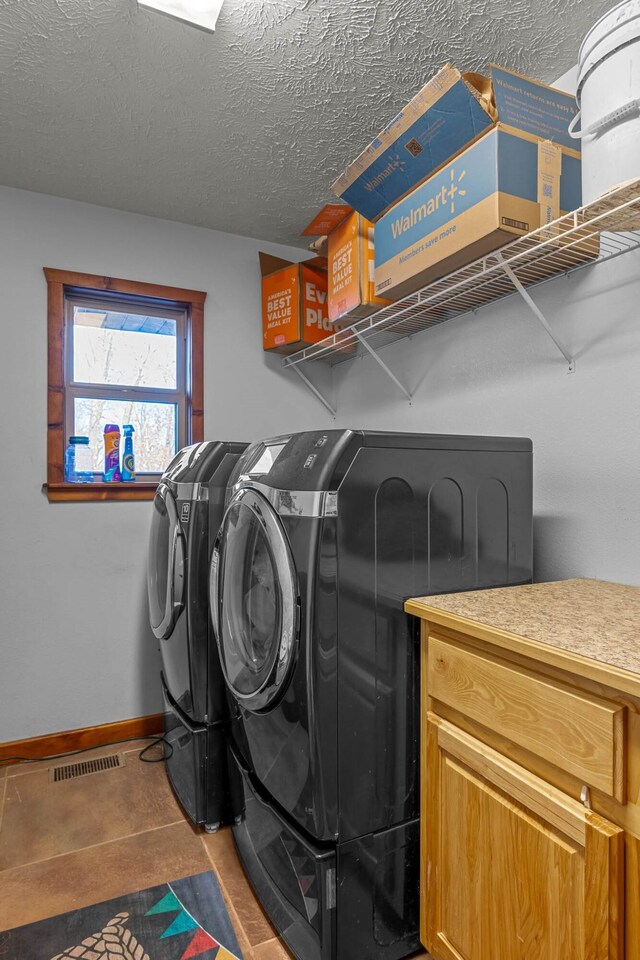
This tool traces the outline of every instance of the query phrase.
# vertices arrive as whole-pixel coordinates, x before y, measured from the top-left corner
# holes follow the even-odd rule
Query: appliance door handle
[[[209,584],[209,607],[211,620],[215,639],[219,646],[221,642],[219,627],[219,611],[218,607],[219,601],[220,569],[220,534],[218,534],[213,549],[210,567]]]
[[[164,617],[155,632],[159,639],[166,639],[169,635],[177,617],[183,608],[185,569],[185,557],[184,542],[180,527],[175,501],[167,486],[161,484],[158,488],[157,494],[164,502],[169,519],[171,531],[171,540],[168,552],[167,585]]]

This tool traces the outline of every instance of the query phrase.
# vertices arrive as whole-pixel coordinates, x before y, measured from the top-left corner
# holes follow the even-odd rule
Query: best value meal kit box
[[[344,204],[332,203],[324,206],[306,228],[302,231],[301,236],[315,238],[309,245],[308,249],[318,256],[328,257],[328,234],[345,219],[348,214],[352,212],[352,208]]]
[[[368,316],[387,304],[388,300],[374,294],[374,226],[355,211],[328,235],[328,287],[329,319],[335,323],[351,323]]]
[[[498,248],[516,237],[526,234],[555,219],[562,213],[576,209],[581,204],[581,171],[579,154],[574,150],[498,125],[388,211],[375,225],[375,293],[398,299]],[[590,246],[583,248],[584,260],[593,254]],[[573,247],[573,258],[580,256],[580,250]]]
[[[285,354],[291,353],[322,340],[336,331],[328,316],[326,258],[316,258],[300,263],[295,263],[260,252],[260,265],[262,276],[262,307],[263,349]]]
[[[317,237],[330,234],[332,230],[341,224],[347,216],[351,213],[353,208],[343,203],[329,203],[324,206],[301,233],[301,236],[308,236]]]
[[[386,127],[334,183],[332,189],[341,198],[370,221],[376,221],[392,206],[454,156],[494,128],[498,123],[575,150],[577,141],[570,140],[567,129],[577,110],[575,99],[567,94],[496,65],[491,65],[488,77],[473,73],[462,73],[447,63]]]
[[[329,320],[342,327],[368,316],[387,304],[388,300],[374,295],[374,230],[373,225],[347,205],[327,204],[303,232],[305,236],[319,230],[327,230],[329,235],[325,237],[328,262],[328,306]]]

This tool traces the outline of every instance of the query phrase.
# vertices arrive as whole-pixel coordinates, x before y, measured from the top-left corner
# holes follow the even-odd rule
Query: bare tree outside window
[[[115,423],[122,429],[125,424],[133,424],[137,474],[161,474],[179,447],[180,398],[175,395],[179,389],[178,356],[180,352],[181,317],[174,310],[172,316],[157,316],[150,311],[144,313],[118,309],[100,309],[98,304],[70,303],[69,325],[73,342],[71,380],[73,387],[73,404],[68,403],[67,416],[73,426],[72,432],[89,436],[95,473],[99,474],[103,468],[103,432],[106,424]]]

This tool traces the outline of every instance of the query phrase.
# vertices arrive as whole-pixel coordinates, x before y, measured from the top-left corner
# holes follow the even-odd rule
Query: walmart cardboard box
[[[262,276],[262,311],[263,349],[287,354],[319,341],[334,333],[336,328],[329,321],[328,312],[326,258],[316,258],[300,263],[295,263],[260,252],[259,257]]]
[[[390,210],[375,226],[375,293],[398,299],[498,248],[518,236],[523,235],[581,205],[581,179],[580,156],[576,151],[498,126],[441,169]]]
[[[377,221],[390,207],[469,145],[495,128],[497,123],[575,149],[577,141],[569,139],[567,129],[577,110],[575,99],[570,95],[498,66],[491,64],[489,77],[473,73],[463,73],[447,64],[388,125],[333,184],[334,192],[370,221]]]

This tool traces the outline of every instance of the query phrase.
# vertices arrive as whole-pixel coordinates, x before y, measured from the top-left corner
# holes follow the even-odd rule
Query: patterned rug
[[[166,960],[243,960],[242,955],[215,874],[206,872],[77,910],[0,933],[0,957],[4,960]]]

